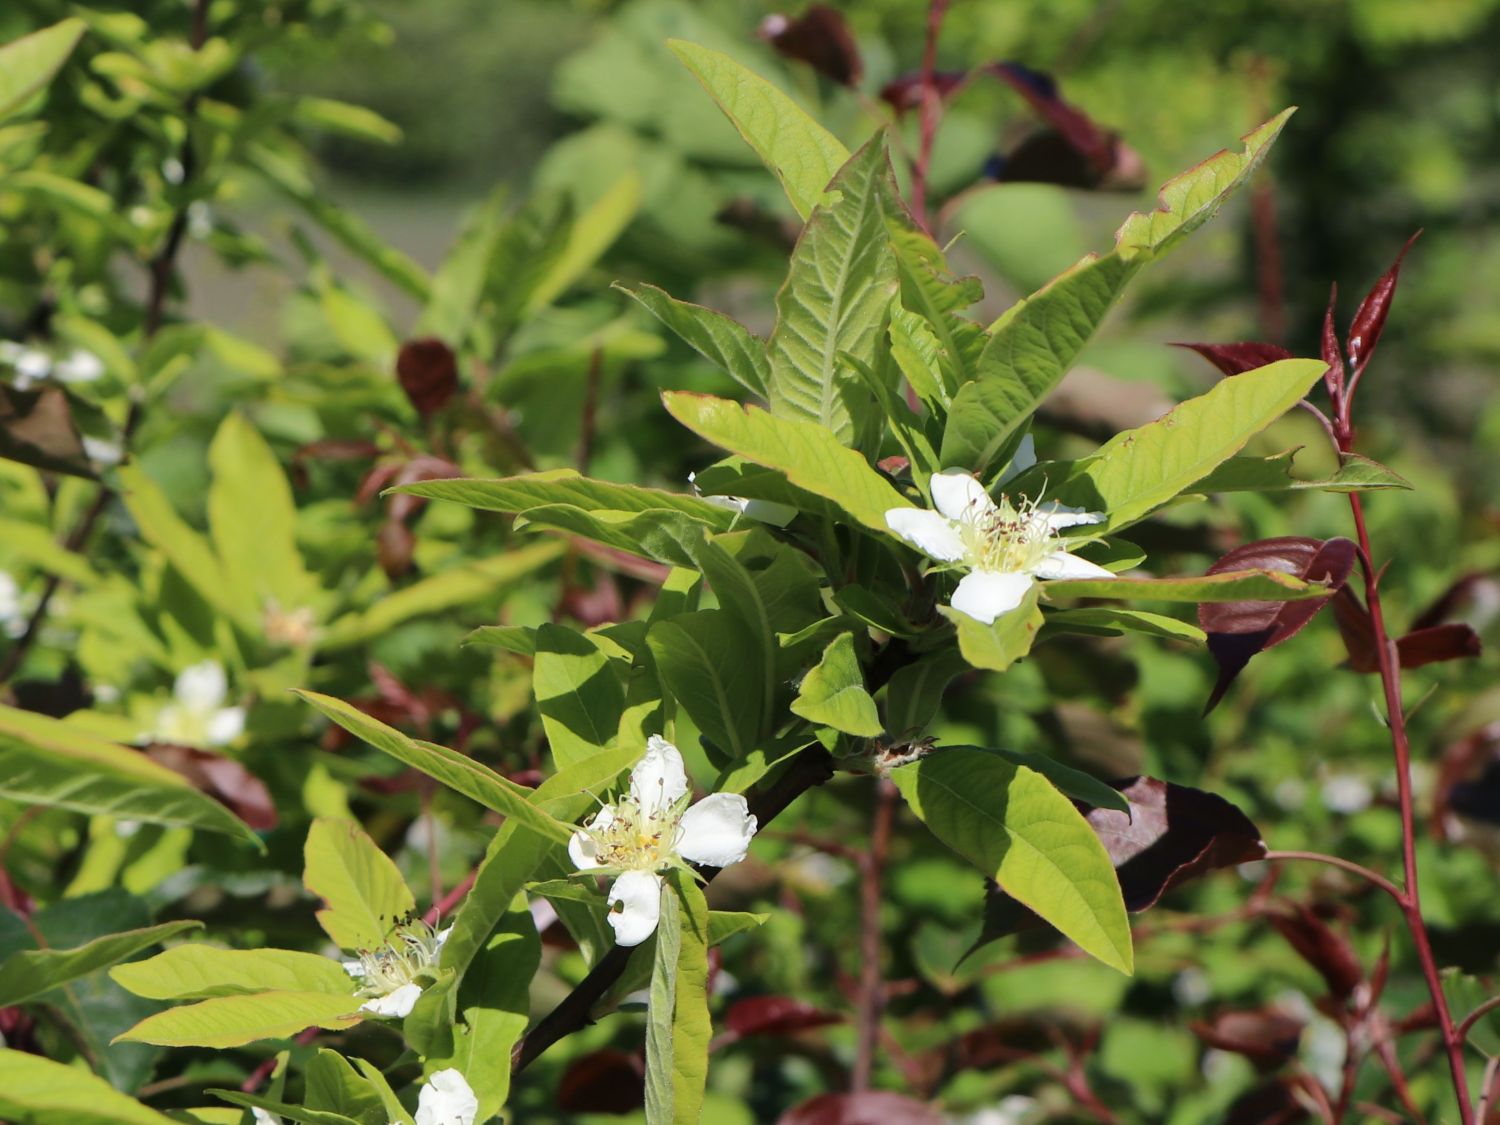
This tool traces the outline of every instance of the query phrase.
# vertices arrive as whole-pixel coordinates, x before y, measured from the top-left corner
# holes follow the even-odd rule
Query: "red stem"
[[[937,43],[950,0],[930,0],[921,72],[920,138],[918,156],[913,170],[912,209],[917,220],[928,232],[932,233],[931,219],[928,212],[927,183],[935,137],[941,113],[941,97],[934,82]]]
[[[866,1092],[870,1087],[885,997],[880,965],[881,945],[880,913],[882,902],[881,886],[893,824],[897,792],[892,782],[882,779],[877,784],[870,847],[861,857],[861,960],[858,995],[857,1048],[850,1083],[851,1093]]]

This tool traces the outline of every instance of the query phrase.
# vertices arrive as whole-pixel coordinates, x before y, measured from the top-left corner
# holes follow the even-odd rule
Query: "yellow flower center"
[[[413,917],[400,922],[384,946],[376,950],[359,950],[360,979],[362,983],[357,995],[375,997],[385,996],[410,983],[423,974],[435,970],[440,949],[436,933],[423,919]]]
[[[984,513],[967,513],[958,522],[960,536],[966,552],[966,561],[973,570],[1002,573],[1032,573],[1056,549],[1053,534],[1045,518],[1038,515],[1036,502],[1022,497],[1018,507],[1007,498],[998,499],[994,510]]]

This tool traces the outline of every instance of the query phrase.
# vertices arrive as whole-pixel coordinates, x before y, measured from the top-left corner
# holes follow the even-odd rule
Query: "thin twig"
[[[1487,1061],[1481,1080],[1481,1093],[1478,1109],[1478,1120],[1482,1123],[1487,1121],[1494,1095],[1497,1073],[1500,1069],[1500,1056],[1491,1056]]]
[[[918,156],[913,169],[912,188],[912,210],[917,221],[932,234],[931,218],[928,212],[927,191],[932,152],[941,112],[941,97],[935,81],[937,43],[950,0],[930,0],[921,71],[920,137]]]
[[[1466,1040],[1476,1023],[1487,1014],[1500,1007],[1500,996],[1495,996],[1482,1003],[1459,1022],[1455,1030],[1460,1040]]]
[[[1399,904],[1404,903],[1404,893],[1395,883],[1374,871],[1359,864],[1339,857],[1310,851],[1270,851],[1263,858],[1269,862],[1296,860],[1319,862],[1336,867],[1356,875],[1387,893]]]
[[[881,969],[881,927],[882,885],[894,820],[897,792],[892,782],[882,778],[876,781],[875,805],[869,848],[861,857],[862,878],[860,891],[861,959],[858,993],[856,1054],[850,1081],[851,1094],[869,1091],[885,998]]]

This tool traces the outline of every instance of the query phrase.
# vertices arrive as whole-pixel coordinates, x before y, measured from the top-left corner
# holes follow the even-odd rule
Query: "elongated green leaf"
[[[309,1111],[337,1113],[362,1125],[389,1125],[379,1094],[342,1056],[328,1049],[319,1049],[304,1070],[304,1108]]]
[[[968,662],[950,648],[945,648],[901,668],[891,678],[885,693],[886,730],[897,737],[914,738],[920,736],[937,714],[943,695],[951,681],[968,668]]]
[[[38,1055],[0,1047],[0,1119],[31,1125],[174,1125],[171,1119],[116,1090],[106,1081],[81,1068],[56,1062]]]
[[[974,667],[994,671],[1004,671],[1030,652],[1044,619],[1039,606],[1040,587],[1033,585],[1016,608],[998,617],[990,625],[947,606],[939,606],[939,612],[956,626],[962,657]]]
[[[296,542],[296,508],[290,485],[266,440],[238,413],[230,413],[220,426],[208,451],[213,480],[208,491],[207,507],[211,534],[224,578],[248,602],[248,612],[260,612],[273,605],[287,612],[306,607],[317,588],[305,566]]]
[[[241,627],[253,633],[259,628],[259,618],[252,600],[231,586],[217,557],[208,541],[179,517],[161,488],[134,463],[120,467],[119,477],[124,486],[123,501],[145,540],[162,552],[198,595]]]
[[[315,692],[298,690],[299,695],[344,729],[400,761],[419,770],[486,807],[515,819],[549,839],[566,842],[572,829],[539,809],[532,801],[533,791],[511,781],[464,754],[432,743],[412,739],[344,702]]]
[[[1225,197],[1253,174],[1290,114],[1288,110],[1246,136],[1242,152],[1224,151],[1168,182],[1162,189],[1160,210],[1130,216],[1118,231],[1114,250],[1103,257],[1087,257],[1035,294],[1013,307],[991,327],[991,336],[977,362],[974,380],[959,388],[949,413],[940,450],[944,466],[970,468],[982,475],[1047,394],[1057,385],[1134,274],[1212,216]]]
[[[1262,570],[1245,570],[1198,576],[1167,578],[1120,578],[1063,580],[1044,583],[1041,588],[1049,599],[1064,597],[1119,598],[1179,602],[1217,602],[1247,600],[1283,601],[1314,597],[1328,597],[1332,590],[1278,571]]]
[[[321,925],[335,943],[348,950],[373,949],[383,946],[395,923],[415,911],[415,902],[397,867],[354,821],[321,818],[313,822],[306,839],[304,881],[309,891],[322,898],[328,906],[316,914]]]
[[[630,295],[691,347],[761,399],[769,399],[770,367],[763,343],[730,316],[706,307],[675,299],[664,291],[648,284],[627,285],[616,283],[615,287]]]
[[[549,305],[583,275],[610,247],[635,217],[641,206],[643,185],[639,173],[631,169],[620,177],[586,210],[579,214],[569,230],[567,242],[530,294],[526,306],[526,311],[535,311]]]
[[[197,1046],[224,1049],[266,1039],[286,1038],[312,1026],[333,1030],[348,1028],[361,1021],[358,1009],[363,1000],[351,995],[342,997],[324,992],[267,991],[255,994],[219,997],[173,1008],[146,1018],[118,1037],[121,1041],[151,1043],[171,1047]]]
[[[451,248],[431,280],[430,296],[412,332],[413,337],[435,336],[454,346],[465,341],[473,328],[491,258],[505,223],[505,204],[509,189],[503,183],[465,217]]]
[[[535,655],[537,628],[528,626],[482,626],[468,633],[462,643],[466,646],[479,646],[498,649],[516,655],[531,657]]]
[[[1046,615],[1046,629],[1050,631],[1056,629],[1102,635],[1118,635],[1122,632],[1134,632],[1202,644],[1207,639],[1204,631],[1196,625],[1163,615],[1116,607],[1091,607],[1053,611]]]
[[[353,1061],[360,1072],[377,1092],[385,1109],[388,1122],[392,1125],[415,1125],[412,1115],[401,1103],[384,1075],[377,1066],[362,1058],[357,1058]]]
[[[700,1120],[707,1066],[710,1029],[706,993],[709,914],[703,896],[689,874],[675,875],[663,888],[661,912],[650,986],[646,1048],[646,1120],[654,1125],[694,1125]]]
[[[1209,494],[1236,491],[1292,491],[1315,490],[1335,492],[1353,492],[1412,488],[1410,482],[1384,465],[1354,453],[1340,454],[1340,468],[1331,476],[1318,479],[1302,479],[1291,476],[1292,462],[1298,450],[1294,449],[1268,458],[1232,457],[1193,485],[1193,491]]]
[[[547,624],[537,630],[533,688],[554,762],[559,768],[607,749],[614,741],[625,704],[625,690],[613,663],[592,637],[564,627]]]
[[[833,180],[841,199],[815,209],[793,252],[788,277],[777,297],[777,323],[768,343],[771,412],[778,416],[815,423],[830,430],[843,444],[852,445],[869,420],[869,409],[859,410],[858,383],[842,370],[845,357],[873,366],[891,300],[897,289],[896,263],[886,228],[886,217],[900,209],[883,134],[856,153]]]
[[[697,554],[699,567],[725,613],[725,620],[737,626],[733,644],[740,654],[736,662],[756,670],[745,677],[747,685],[759,690],[758,710],[742,733],[747,744],[754,745],[773,723],[773,707],[776,682],[777,630],[768,596],[781,593],[773,582],[765,592],[745,566],[725,547],[743,540],[727,536],[721,540],[704,542]]]
[[[1127,974],[1134,970],[1130,929],[1118,880],[1103,844],[1071,802],[1040,774],[995,754],[965,749],[946,749],[891,771],[891,778],[914,811],[942,841],[995,880],[1008,894],[1027,906],[1100,961]]]
[[[589,511],[573,505],[556,504],[531,508],[516,519],[516,529],[544,526],[568,532],[623,551],[673,566],[691,567],[696,545],[701,539],[705,524],[677,510],[663,509],[643,511]],[[733,518],[727,509],[719,509],[725,514]]]
[[[11,519],[0,518],[0,537],[13,557],[22,559],[49,573],[79,585],[88,586],[98,583],[99,577],[84,558],[68,550],[57,542],[48,528],[40,524]]]
[[[662,396],[667,409],[684,426],[720,447],[756,463],[782,472],[793,485],[834,502],[860,523],[882,533],[889,533],[884,514],[890,509],[911,506],[857,451],[840,444],[828,430],[810,422],[775,416],[758,408],[698,394],[669,392]]]
[[[0,122],[8,117],[49,84],[57,72],[72,53],[86,28],[82,20],[71,18],[30,34],[0,47]]]
[[[855,651],[853,635],[847,632],[839,635],[826,647],[819,663],[808,672],[791,707],[794,713],[810,721],[861,737],[876,737],[883,729],[874,699],[865,689],[862,672]]]
[[[0,705],[0,796],[27,804],[45,805],[166,825],[193,827],[232,835],[261,847],[260,839],[225,807],[192,787],[183,776],[158,765],[141,754],[99,738],[68,723]]]
[[[26,1002],[53,988],[119,962],[182,932],[202,927],[197,921],[179,921],[99,937],[73,949],[28,950],[15,953],[0,963],[0,1007],[8,1007]]]
[[[435,574],[383,597],[366,611],[342,617],[327,628],[317,639],[317,648],[323,652],[331,652],[362,644],[385,633],[402,622],[414,617],[436,613],[494,596],[514,583],[533,574],[562,555],[566,547],[561,543],[543,542],[507,551],[502,555]]]
[[[571,469],[558,469],[498,479],[457,479],[425,481],[401,486],[390,491],[456,502],[482,510],[522,513],[534,508],[553,505],[569,505],[589,511],[628,512],[636,513],[663,510],[678,511],[716,530],[727,530],[734,516],[724,508],[691,495],[588,478]]]
[[[1014,765],[1029,768],[1041,774],[1066,796],[1097,808],[1107,808],[1130,814],[1130,803],[1120,791],[1087,773],[1059,762],[1046,754],[979,747],[962,747],[967,751],[997,755]],[[959,747],[943,747],[938,753],[944,753]]]
[[[830,181],[850,156],[844,146],[777,88],[724,54],[691,43],[671,39],[668,45],[707,90],[746,141],[781,182],[795,210],[805,220],[821,200]]]
[[[336,959],[309,953],[277,949],[229,950],[201,944],[183,944],[143,961],[117,966],[109,973],[115,981],[135,995],[157,1000],[186,1000],[258,993],[266,991],[319,992],[347,996],[353,993],[355,984]]]
[[[294,1122],[298,1125],[363,1125],[359,1120],[334,1111],[309,1109],[265,1096],[224,1089],[211,1089],[206,1091],[231,1104],[248,1108],[258,1108],[278,1119]]]
[[[1107,514],[1099,532],[1112,531],[1137,521],[1199,481],[1243,447],[1249,439],[1294,406],[1321,377],[1326,367],[1321,361],[1293,359],[1274,363],[1218,383],[1205,394],[1178,405],[1160,420],[1117,435],[1088,458],[1076,464],[1071,474],[1052,493],[1056,498]]]
[[[890,235],[899,270],[901,303],[909,314],[923,318],[937,348],[933,357],[941,385],[933,389],[933,399],[945,409],[960,386],[971,380],[987,338],[981,326],[959,314],[983,298],[983,288],[977,278],[952,279],[943,255],[931,237],[900,215],[890,221]],[[906,328],[903,333],[910,336],[912,329]],[[896,334],[893,316],[893,343]],[[922,396],[922,388],[913,386]]]
[[[735,760],[742,759],[754,745],[753,738],[762,723],[763,673],[758,664],[742,665],[743,643],[732,619],[721,609],[688,613],[652,624],[647,641],[662,683],[707,739]]]

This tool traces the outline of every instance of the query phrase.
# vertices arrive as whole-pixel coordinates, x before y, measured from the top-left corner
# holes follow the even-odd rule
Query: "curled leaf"
[[[425,419],[444,407],[458,389],[457,357],[448,345],[436,338],[424,338],[407,342],[401,346],[397,361],[397,373],[399,382],[413,406]]]
[[[1234,376],[1285,359],[1294,358],[1294,354],[1287,349],[1275,344],[1259,342],[1243,342],[1219,344],[1181,342],[1173,345],[1196,352],[1211,363],[1225,376]]]
[[[1377,281],[1356,310],[1347,338],[1347,350],[1350,363],[1357,372],[1367,365],[1377,345],[1385,323],[1397,284],[1401,265],[1405,255],[1422,233],[1419,229],[1407,240],[1391,266]]]
[[[766,17],[759,32],[781,56],[804,62],[831,81],[850,88],[857,87],[863,75],[863,61],[843,13],[825,4],[813,4],[795,19],[777,13]]]
[[[1192,1022],[1190,1028],[1207,1046],[1241,1055],[1249,1060],[1262,1072],[1273,1070],[1292,1060],[1296,1055],[1304,1025],[1302,1020],[1276,1008],[1222,1013],[1210,1022]]]

